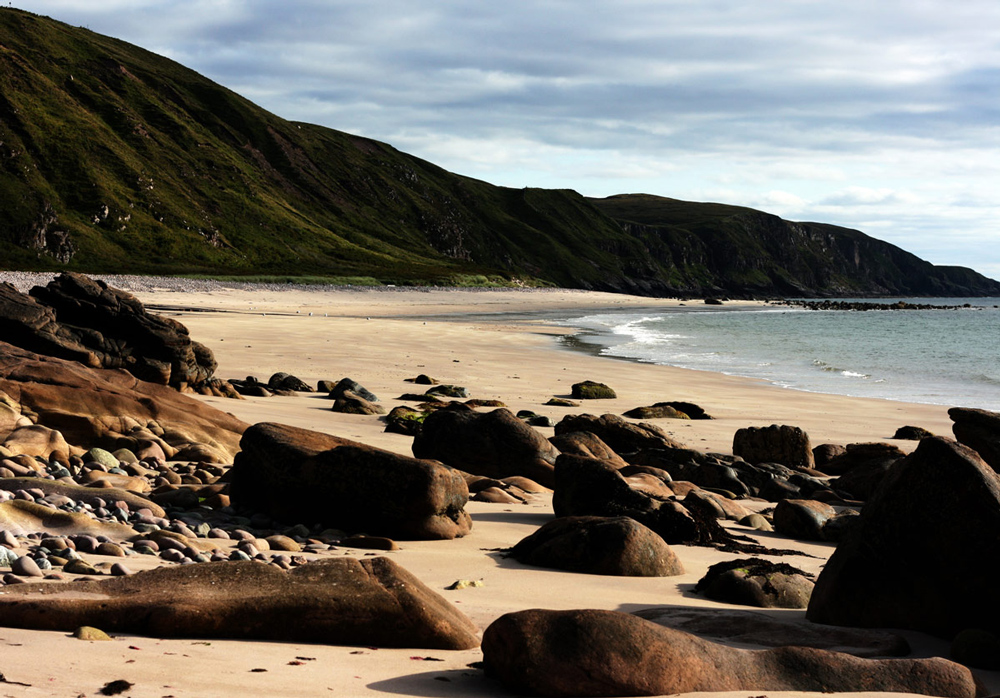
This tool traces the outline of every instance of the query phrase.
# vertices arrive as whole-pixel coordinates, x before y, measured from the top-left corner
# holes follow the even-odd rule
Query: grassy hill
[[[379,142],[313,125],[286,121],[181,65],[121,41],[18,10],[0,8],[0,268],[153,274],[278,275],[365,278],[397,283],[443,283],[478,277],[655,294],[727,293],[781,295],[791,290],[810,293],[1000,292],[1000,286],[968,270],[941,270],[858,232],[812,224],[794,224],[748,209],[643,196],[589,200],[569,190],[511,189],[456,175]],[[830,267],[824,249],[865,254],[862,265]]]

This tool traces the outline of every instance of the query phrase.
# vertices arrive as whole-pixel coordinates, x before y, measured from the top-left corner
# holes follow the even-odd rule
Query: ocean
[[[561,323],[579,330],[563,339],[568,346],[611,357],[761,379],[788,389],[903,401],[1000,410],[1000,298],[945,298],[937,299],[880,299],[868,302],[888,303],[900,300],[921,304],[971,306],[967,308],[924,310],[811,310],[775,305],[752,307],[691,305],[652,311],[604,312],[568,318]]]

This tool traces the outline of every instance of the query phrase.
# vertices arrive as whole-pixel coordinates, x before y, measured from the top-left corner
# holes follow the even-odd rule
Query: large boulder
[[[142,303],[132,295],[78,273],[66,272],[52,280],[46,287],[34,287],[28,295],[20,294],[11,284],[0,284],[0,335],[9,343],[37,353],[80,362],[94,368],[123,368],[139,379],[180,389],[197,388],[209,382],[217,365],[210,349],[190,339],[187,329],[180,323],[170,318],[148,313]]]
[[[660,427],[646,423],[632,423],[615,414],[606,414],[600,417],[589,414],[568,415],[555,425],[555,435],[561,435],[575,431],[590,432],[596,435],[617,454],[624,455],[647,449],[682,448],[680,444],[674,440]]]
[[[428,415],[424,420],[419,434],[413,439],[412,452],[418,458],[435,459],[469,473],[499,479],[511,476],[524,476],[548,488],[554,485],[554,464],[559,452],[545,437],[503,407],[487,413],[479,413],[467,409],[442,409]]]
[[[971,449],[939,436],[922,440],[914,452],[894,465],[864,508],[859,522],[847,532],[818,578],[807,613],[809,620],[833,625],[906,628],[948,637],[968,627],[1000,631],[1000,602],[991,570],[1000,553],[1000,477]]]
[[[564,696],[648,696],[707,691],[736,691],[897,692],[968,698],[976,696],[976,684],[968,669],[945,659],[863,659],[850,655],[803,647],[788,647],[751,651],[721,645],[620,612],[597,610],[550,611],[537,609],[505,614],[488,627],[483,635],[482,648],[487,671],[509,689],[527,695]]]
[[[471,529],[471,520],[463,508],[468,500],[468,488],[464,479],[458,472],[440,463],[408,457],[331,435],[279,424],[261,423],[246,429],[231,474],[231,504],[266,513],[281,521],[314,524],[400,539],[448,539],[464,536]]]
[[[960,408],[950,408],[948,413],[954,423],[952,428],[956,439],[961,443],[978,452],[982,459],[996,471],[1000,471],[1000,413],[980,409]]]
[[[517,543],[510,551],[510,556],[525,564],[592,574],[624,576],[661,577],[684,574],[683,566],[676,555],[660,536],[633,519],[623,517],[564,517],[547,523],[534,533]]]
[[[0,341],[0,390],[37,424],[59,431],[68,443],[86,449],[96,445],[113,451],[122,447],[137,450],[139,442],[154,441],[169,451],[168,456],[194,443],[209,446],[220,462],[231,462],[246,424],[228,414],[161,384],[138,380],[130,373],[121,369],[92,369],[77,362],[41,355]],[[9,435],[0,433],[0,441]]]
[[[733,453],[752,464],[756,464],[774,462],[790,467],[814,468],[814,457],[808,435],[801,428],[785,425],[772,425],[767,427],[749,427],[740,429],[734,434]]]
[[[62,585],[26,584],[6,587],[0,599],[0,622],[3,626],[69,632],[83,625],[96,625],[106,631],[174,638],[213,638],[452,650],[470,649],[478,646],[477,629],[467,617],[405,570],[385,557],[369,559],[337,558],[314,562],[288,571],[255,562],[222,562],[159,568],[124,577]]]

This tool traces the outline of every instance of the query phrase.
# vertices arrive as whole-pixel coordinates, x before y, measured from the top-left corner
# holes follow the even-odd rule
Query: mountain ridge
[[[963,268],[937,267],[863,233],[826,224],[789,222],[756,210],[720,204],[700,204],[640,194],[590,200],[571,190],[511,189],[455,174],[375,140],[278,117],[175,62],[121,41],[19,10],[0,9],[0,266],[19,269],[151,274],[296,275],[375,279],[389,283],[445,283],[470,277],[656,295],[1000,295],[1000,283]]]

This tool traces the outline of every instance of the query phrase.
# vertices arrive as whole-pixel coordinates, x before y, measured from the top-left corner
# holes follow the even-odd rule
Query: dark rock
[[[556,436],[571,432],[582,431],[595,434],[617,454],[627,454],[653,448],[681,448],[680,444],[675,441],[660,428],[651,424],[629,422],[617,415],[607,414],[600,417],[588,414],[581,415],[568,415],[555,425]]]
[[[385,408],[367,400],[356,394],[351,391],[343,391],[340,396],[336,399],[331,409],[335,412],[342,413],[364,415],[381,415],[386,413]]]
[[[548,439],[561,453],[605,460],[609,462],[617,468],[623,468],[628,464],[595,434],[588,431],[572,431],[559,433]]]
[[[1000,637],[996,633],[977,628],[971,628],[959,632],[951,642],[951,658],[958,663],[971,667],[993,671],[1000,670]]]
[[[403,539],[431,539],[461,537],[470,531],[471,522],[463,507],[468,499],[468,490],[464,480],[457,472],[438,463],[411,458],[337,437],[283,425],[262,423],[247,429],[230,475],[230,495],[234,506],[243,506],[283,521],[311,523]]]
[[[544,405],[551,406],[567,407],[572,408],[579,407],[579,403],[565,398],[552,397]]]
[[[870,498],[893,464],[904,457],[905,453],[893,445],[880,443],[848,444],[845,454],[827,464],[826,471],[830,474],[844,473],[830,483],[838,491],[849,493],[855,499],[864,501]]]
[[[416,384],[429,385],[435,385],[439,384],[439,381],[425,374],[420,374],[413,379],[407,379]]]
[[[510,555],[522,563],[538,566],[592,574],[626,576],[660,577],[684,574],[683,567],[676,555],[658,534],[629,517],[584,517],[559,518],[546,524],[537,531],[515,545],[510,551]]]
[[[798,427],[783,425],[772,425],[768,427],[750,427],[739,429],[734,436],[733,454],[752,464],[769,463],[777,463],[790,467],[803,466],[811,469],[814,465],[813,454],[808,435]]]
[[[328,394],[334,390],[336,386],[336,382],[331,380],[319,380],[317,384],[316,392],[324,393]]]
[[[516,413],[516,417],[526,422],[529,426],[542,427],[550,427],[552,426],[550,418],[546,416],[538,414],[530,410],[521,410]]]
[[[288,390],[296,392],[314,392],[311,386],[310,386],[296,376],[283,372],[277,372],[270,377],[267,383],[268,388],[272,390]]]
[[[425,396],[431,396],[455,398],[470,398],[467,388],[453,385],[441,384],[428,389],[425,393]]]
[[[954,423],[952,428],[956,439],[961,443],[976,451],[985,462],[996,471],[1000,471],[1000,413],[980,409],[958,408],[952,408],[947,412]]]
[[[817,541],[824,541],[823,529],[828,520],[836,516],[836,510],[828,504],[813,500],[787,499],[778,502],[773,515],[774,531],[798,540]]]
[[[973,450],[938,436],[922,440],[914,452],[894,465],[864,509],[859,524],[841,541],[820,574],[806,616],[814,622],[835,625],[906,628],[948,637],[968,627],[982,627],[993,632],[1000,630],[1000,605],[992,575],[983,573],[1000,557],[1000,537],[983,533],[1000,530],[1000,478]]]
[[[624,413],[624,416],[637,419],[672,418],[699,420],[706,420],[713,419],[701,407],[693,403],[676,401],[656,402],[653,406],[638,407]]]
[[[504,488],[495,486],[479,489],[470,499],[473,501],[500,504],[516,504],[524,503],[525,500],[518,497]]]
[[[28,295],[20,294],[11,284],[0,284],[0,334],[6,342],[35,353],[82,363],[91,368],[124,369],[140,380],[171,386],[178,389],[196,388],[211,379],[217,365],[209,348],[191,340],[185,327],[173,319],[148,313],[142,303],[132,295],[78,273],[64,272],[44,287],[34,287]]]
[[[905,638],[892,632],[841,628],[804,623],[754,611],[693,607],[665,606],[639,610],[634,615],[664,626],[704,637],[720,639],[732,642],[770,647],[797,646],[836,651],[862,657],[906,656],[912,650]]]
[[[838,543],[845,538],[852,529],[860,524],[860,511],[853,509],[845,509],[829,519],[824,523],[821,533],[823,540],[830,542]]]
[[[695,592],[717,601],[728,603],[766,608],[806,608],[813,588],[812,576],[785,563],[775,563],[757,558],[724,561],[710,566],[706,574],[696,585]]]
[[[830,462],[847,452],[844,446],[836,444],[822,444],[813,448],[814,462],[814,467],[822,472],[826,473],[825,466]]]
[[[943,659],[864,659],[845,654],[801,647],[783,647],[753,652],[721,645],[623,613],[603,610],[579,610],[565,611],[529,610],[503,615],[485,630],[482,646],[486,671],[509,689],[522,694],[553,696],[620,696],[661,695],[706,691],[806,691],[825,692],[884,691],[973,698],[978,690],[969,669]]]
[[[897,429],[892,438],[900,440],[914,440],[918,441],[935,435],[933,433],[921,427],[915,426],[904,426]]]
[[[425,418],[421,431],[414,439],[411,449],[416,457],[438,460],[466,472],[495,478],[522,475],[550,488],[554,482],[553,465],[558,452],[542,435],[517,418],[508,410],[502,408],[486,413],[477,413],[470,410],[445,409],[432,413]]]
[[[587,380],[572,385],[572,398],[577,399],[617,399],[615,391],[605,384],[595,382]]]
[[[386,432],[397,433],[409,436],[415,436],[420,432],[426,413],[406,406],[397,406],[390,411],[386,418]]]
[[[0,623],[8,627],[70,631],[84,624],[96,625],[107,631],[173,638],[220,638],[385,647],[416,647],[432,649],[469,649],[477,646],[476,628],[469,619],[404,569],[384,557],[370,559],[332,558],[300,566],[289,572],[255,562],[221,562],[161,568],[100,581],[58,586],[35,584],[19,585],[13,594],[9,588],[0,599]]]
[[[345,392],[350,392],[361,398],[370,402],[379,402],[378,397],[373,393],[365,388],[357,382],[350,378],[345,377],[339,381],[332,391],[327,395],[328,399],[336,400],[344,395]]]

